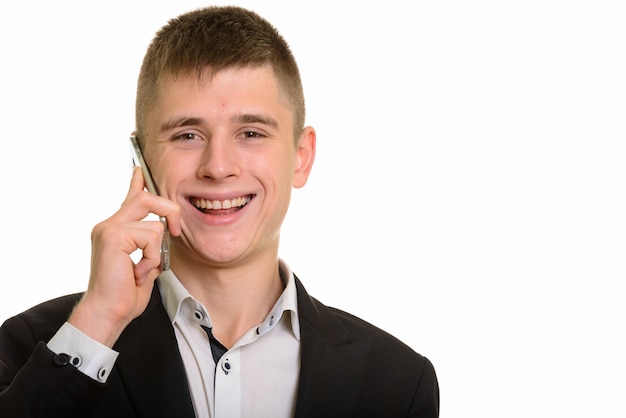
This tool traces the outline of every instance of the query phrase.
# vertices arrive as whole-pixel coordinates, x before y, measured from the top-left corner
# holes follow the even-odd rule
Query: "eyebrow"
[[[166,121],[162,124],[160,128],[160,132],[164,132],[174,128],[196,125],[200,125],[204,123],[204,119],[200,118],[192,117],[182,117],[178,118],[172,118]]]
[[[232,122],[237,123],[259,123],[264,124],[273,128],[278,128],[279,126],[278,121],[270,116],[257,114],[236,114],[231,118]]]
[[[230,119],[234,123],[261,123],[276,129],[279,125],[277,120],[269,116],[257,114],[236,114]],[[201,125],[205,123],[205,119],[196,117],[180,117],[178,118],[171,118],[163,123],[160,128],[160,132],[164,132],[174,128],[178,128],[188,126]]]

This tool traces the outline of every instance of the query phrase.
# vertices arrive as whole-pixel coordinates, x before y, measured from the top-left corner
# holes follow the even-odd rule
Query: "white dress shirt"
[[[197,418],[268,418],[286,418],[294,415],[300,366],[300,338],[295,279],[289,267],[281,259],[280,273],[285,289],[263,322],[246,332],[215,364],[208,337],[202,326],[212,328],[208,310],[193,298],[171,271],[164,272],[158,279],[162,300],[174,330],[187,375],[191,397]],[[83,372],[94,379],[105,382],[117,357],[116,352],[92,340],[66,322],[47,345],[55,353],[68,353],[73,357],[72,362]]]

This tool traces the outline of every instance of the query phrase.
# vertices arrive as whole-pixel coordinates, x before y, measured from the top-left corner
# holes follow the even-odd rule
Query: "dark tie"
[[[227,348],[222,345],[214,336],[212,332],[212,328],[207,327],[203,325],[201,326],[207,334],[210,342],[211,351],[216,365],[217,365],[220,359],[227,350]]]

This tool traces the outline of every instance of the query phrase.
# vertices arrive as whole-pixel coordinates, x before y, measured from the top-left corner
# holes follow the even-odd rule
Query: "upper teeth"
[[[191,200],[192,204],[197,207],[203,209],[227,209],[244,206],[246,204],[251,200],[251,196],[245,196],[232,199],[219,201],[220,200],[208,200],[199,198],[195,198]]]

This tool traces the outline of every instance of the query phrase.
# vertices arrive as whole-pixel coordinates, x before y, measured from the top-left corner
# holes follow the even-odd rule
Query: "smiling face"
[[[301,187],[306,183],[315,155],[315,133],[312,128],[305,128],[298,139],[294,141],[293,116],[288,101],[282,93],[271,67],[225,69],[201,80],[194,75],[163,78],[159,86],[158,100],[146,114],[146,137],[144,141],[144,154],[161,195],[181,205],[182,235],[172,241],[172,266],[188,269],[204,266],[225,266],[248,262],[257,257],[277,258],[280,228],[289,204],[292,187]]]

